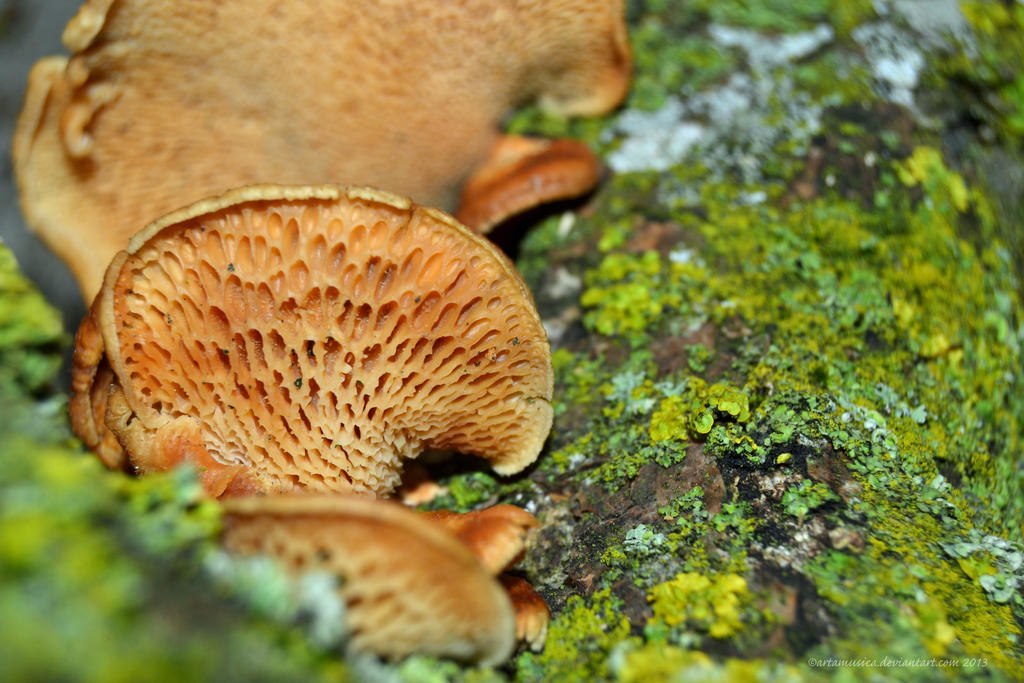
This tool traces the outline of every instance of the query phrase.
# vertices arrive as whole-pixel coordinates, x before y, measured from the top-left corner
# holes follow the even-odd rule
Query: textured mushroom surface
[[[510,0],[429,0],[420,2],[221,0],[89,0],[65,29],[63,40],[72,57],[48,57],[34,66],[11,148],[24,213],[31,226],[71,267],[88,302],[98,292],[104,267],[139,227],[176,208],[248,183],[355,183],[392,190],[426,205],[453,208],[461,183],[485,160],[498,137],[498,125],[512,107],[531,101],[566,115],[600,113],[618,104],[628,88],[630,61],[621,0],[561,0],[557,2],[514,2]]]
[[[527,289],[503,253],[438,210],[416,207],[403,198],[375,191],[330,186],[300,187],[253,186],[193,205],[147,226],[110,264],[103,287],[78,333],[72,375],[71,418],[76,434],[111,466],[129,465],[140,472],[167,468],[187,459],[199,465],[204,486],[212,495],[313,490],[388,495],[400,481],[402,461],[428,449],[447,449],[485,457],[499,474],[516,473],[535,459],[551,426],[552,374],[548,342]]]
[[[341,579],[339,591],[347,606],[346,623],[354,648],[398,658],[415,652],[495,664],[507,658],[514,647],[516,627],[511,605],[501,584],[484,570],[469,550],[438,526],[397,504],[350,496],[283,496],[227,500],[223,542],[228,549],[240,553],[269,553],[294,571],[320,569],[336,573]]]

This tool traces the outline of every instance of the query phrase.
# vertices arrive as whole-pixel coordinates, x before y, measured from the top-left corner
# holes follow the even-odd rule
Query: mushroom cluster
[[[527,288],[507,258],[494,246],[439,210],[419,207],[396,195],[361,188],[250,186],[181,209],[147,226],[110,263],[103,286],[77,333],[72,373],[71,421],[76,434],[110,466],[148,473],[192,461],[208,494],[229,499],[226,543],[239,551],[274,553],[295,569],[320,567],[341,573],[356,646],[396,656],[418,651],[496,661],[509,655],[516,632],[537,647],[544,641],[547,609],[533,590],[510,578],[504,593],[494,578],[520,557],[535,519],[523,510],[505,505],[465,515],[437,512],[424,516],[381,501],[399,485],[403,463],[428,449],[453,450],[486,458],[499,474],[517,473],[537,457],[552,423],[552,373],[548,342]],[[399,638],[377,618],[384,613],[414,625],[423,609],[435,613],[434,626],[412,626]],[[433,576],[444,567],[444,582]]]
[[[564,140],[559,145],[499,135],[499,124],[513,107],[533,101],[561,115],[600,114],[619,104],[628,87],[631,59],[624,25],[622,0],[560,0],[556,2],[514,2],[510,0],[420,0],[416,2],[267,0],[88,0],[64,30],[63,41],[71,56],[46,57],[33,68],[11,148],[23,211],[30,225],[71,268],[88,303],[98,291],[106,264],[141,226],[190,202],[255,183],[294,184],[346,183],[385,188],[423,204],[453,210],[465,182],[463,222],[482,229],[537,203],[584,193],[596,183],[598,163],[583,144]]]
[[[409,3],[368,0],[87,0],[62,35],[71,57],[48,57],[34,66],[11,147],[21,204],[28,223],[70,267],[90,308],[76,335],[70,407],[73,430],[108,466],[143,473],[193,462],[206,492],[225,501],[227,546],[243,552],[271,552],[296,569],[322,567],[342,574],[354,646],[398,657],[415,651],[494,662],[507,658],[517,636],[538,648],[546,636],[547,607],[528,583],[502,572],[519,559],[537,519],[519,508],[504,505],[468,514],[418,513],[384,501],[400,482],[404,462],[431,448],[485,457],[500,474],[518,473],[538,455],[552,423],[550,351],[529,292],[505,256],[462,224],[483,233],[509,216],[543,202],[585,194],[598,182],[600,163],[580,142],[500,135],[499,124],[512,108],[530,102],[562,115],[598,114],[617,106],[627,91],[631,67],[622,0],[431,0]],[[458,212],[461,224],[440,210],[422,208],[404,198]],[[385,187],[399,194],[324,183]]]

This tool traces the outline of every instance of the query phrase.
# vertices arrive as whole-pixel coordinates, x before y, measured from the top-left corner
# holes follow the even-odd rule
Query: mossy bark
[[[599,144],[619,173],[574,216],[554,217],[526,236],[519,259],[553,334],[558,382],[555,429],[547,453],[513,496],[536,504],[546,525],[524,566],[556,607],[551,648],[517,661],[519,678],[665,680],[750,673],[767,677],[1014,677],[1022,671],[1024,608],[1021,341],[1020,173],[1023,144],[1015,122],[1024,107],[1014,84],[1021,78],[1024,10],[1008,3],[945,3],[888,9],[865,3],[809,3],[799,12],[779,4],[650,2],[631,5],[639,73],[630,108],[597,131],[594,122],[567,127]],[[714,55],[712,82],[672,65],[687,55]],[[555,124],[528,114],[522,123],[557,135]]]
[[[520,477],[500,481],[466,460],[451,460],[438,474],[449,493],[434,505],[467,509],[504,501],[529,507],[544,524],[520,567],[553,607],[553,624],[543,653],[523,652],[497,672],[417,657],[395,666],[368,660],[347,662],[361,676],[403,680],[652,680],[989,677],[1018,677],[1024,665],[1024,482],[1020,212],[1024,119],[1024,6],[1018,3],[648,1],[628,4],[638,75],[625,110],[603,119],[565,122],[528,110],[510,122],[511,129],[587,138],[616,171],[594,196],[529,228],[524,239],[500,232],[534,292],[555,350],[557,420],[539,462]],[[311,678],[344,676],[346,669],[327,664],[331,651],[266,620],[267,582],[251,579],[246,595],[202,601],[192,613],[169,604],[163,589],[221,592],[216,579],[248,572],[209,569],[216,512],[195,504],[189,477],[117,485],[69,444],[60,400],[43,387],[60,331],[23,313],[0,320],[0,357],[9,415],[29,416],[5,424],[1,510],[25,513],[3,521],[0,543],[5,595],[16,596],[32,581],[55,593],[69,578],[31,538],[96,538],[125,579],[112,588],[95,579],[107,571],[87,564],[75,586],[98,585],[66,608],[110,626],[110,633],[183,633],[216,614],[199,641],[166,639],[199,677],[223,674],[200,650],[242,652],[267,638],[277,644],[267,667]],[[23,285],[6,285],[0,310],[46,310]],[[5,623],[32,623],[34,609],[11,598],[0,605]],[[54,673],[28,652],[10,651],[26,673]],[[316,621],[289,597],[277,620]],[[184,660],[169,653],[152,670],[171,671]],[[48,518],[45,506],[11,506],[33,498],[64,511]],[[97,645],[94,671],[115,661]],[[67,499],[89,503],[76,523]],[[157,596],[142,603],[123,603],[137,593]],[[74,633],[51,636],[58,651]],[[145,657],[120,660],[130,673]],[[184,557],[170,568],[153,558]],[[137,652],[155,652],[146,635]],[[168,538],[154,546],[131,538]]]

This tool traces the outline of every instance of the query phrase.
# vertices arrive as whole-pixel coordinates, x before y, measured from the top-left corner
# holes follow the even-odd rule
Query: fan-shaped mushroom
[[[27,221],[72,268],[88,301],[99,290],[104,266],[139,226],[184,204],[246,184],[350,182],[387,188],[425,204],[451,208],[465,179],[483,164],[483,175],[492,180],[508,172],[515,191],[502,192],[500,204],[476,199],[468,219],[493,222],[497,214],[586,190],[596,180],[595,168],[584,169],[581,182],[565,183],[565,174],[578,171],[577,165],[539,164],[529,169],[541,182],[521,184],[503,146],[496,144],[499,123],[512,107],[532,100],[565,115],[600,113],[618,104],[628,87],[630,60],[621,0],[562,0],[558,2],[329,0],[325,2],[250,0],[89,0],[65,29],[63,40],[72,57],[47,57],[33,68],[11,150]],[[573,143],[543,152],[547,159],[565,149],[579,161],[581,144]]]
[[[548,342],[527,289],[503,253],[438,210],[418,208],[401,198],[377,191],[326,186],[301,188],[252,186],[177,211],[145,228],[112,261],[103,286],[78,334],[72,376],[71,416],[75,432],[111,466],[128,462],[139,471],[166,468],[184,459],[198,463],[210,494],[312,490],[389,495],[399,483],[402,461],[432,447],[483,456],[502,475],[517,472],[535,459],[550,428],[552,379]]]
[[[271,553],[292,570],[325,569],[341,576],[339,591],[347,606],[346,626],[352,636],[352,646],[398,658],[416,652],[495,664],[507,658],[514,646],[516,634],[509,596],[469,551],[450,534],[400,505],[351,496],[282,496],[226,500],[224,543],[229,550],[244,553]]]
[[[551,426],[552,374],[548,344],[528,290],[503,253],[443,213],[379,191],[333,186],[303,187],[250,186],[172,213],[145,228],[112,260],[101,291],[76,336],[70,407],[73,431],[111,467],[128,466],[140,472],[165,469],[185,460],[197,464],[207,493],[230,498],[258,493],[350,492],[385,497],[398,485],[403,462],[427,448],[453,449],[487,458],[498,473],[518,472],[536,457]],[[393,655],[407,654],[422,626],[398,635],[365,631],[360,624],[405,601],[379,603],[375,586],[395,586],[380,577],[365,586],[354,582],[389,553],[424,547],[424,558],[458,545],[462,553],[445,561],[463,566],[467,555],[480,575],[497,574],[516,560],[536,519],[521,509],[505,505],[461,516],[438,511],[411,523],[407,512],[381,512],[383,521],[370,525],[371,512],[392,507],[291,495],[228,504],[236,520],[228,542],[242,548],[274,551],[294,566],[323,550],[338,560],[326,563],[354,581],[345,594],[377,596],[357,609],[357,643]],[[506,626],[488,626],[468,642],[462,630],[447,646],[428,640],[419,651],[489,659],[507,655],[506,627],[535,645],[543,641],[548,609],[527,584],[514,592],[515,629],[506,597],[490,616]],[[436,606],[447,619],[485,607]],[[377,533],[388,537],[381,549],[354,548]],[[415,545],[406,539],[425,524],[434,530]],[[492,605],[492,588],[471,588]]]

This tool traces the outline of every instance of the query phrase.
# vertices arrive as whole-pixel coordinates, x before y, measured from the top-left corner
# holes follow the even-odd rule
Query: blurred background
[[[66,267],[28,229],[21,214],[10,161],[10,146],[16,118],[20,109],[28,73],[36,60],[46,55],[66,53],[59,39],[64,26],[81,4],[81,0],[0,0],[0,237],[13,251],[25,273],[36,282],[45,296],[61,311],[66,329],[71,332],[76,329],[85,309],[76,284]]]

